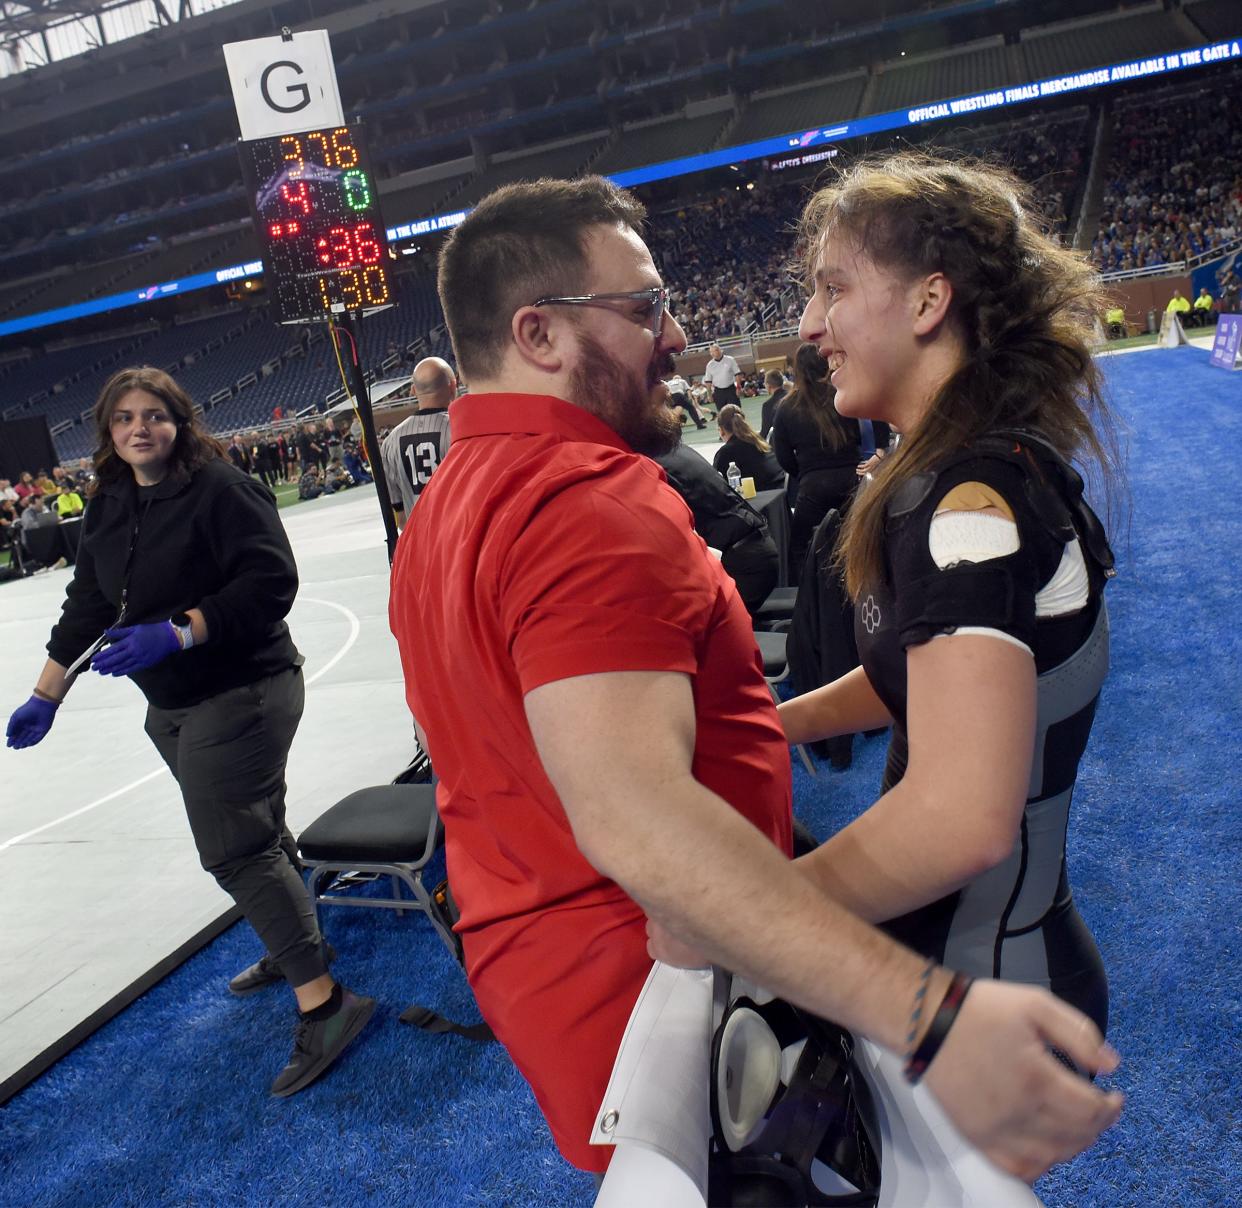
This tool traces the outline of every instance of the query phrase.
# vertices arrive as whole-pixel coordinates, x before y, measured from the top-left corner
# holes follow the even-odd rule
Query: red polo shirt
[[[697,731],[692,773],[788,852],[790,848],[791,784],[788,750],[762,671],[748,616],[732,582],[693,530],[691,513],[653,461],[633,453],[607,425],[579,407],[545,395],[468,395],[451,405],[454,442],[400,538],[393,568],[390,621],[399,645],[410,708],[423,727],[440,781],[438,801],[446,832],[448,871],[458,905],[469,977],[481,1010],[531,1085],[564,1157],[583,1169],[604,1170],[611,1150],[587,1143],[626,1022],[649,968],[643,911],[614,883],[597,873],[578,851],[561,804],[542,768],[527,725],[522,697],[541,684],[591,673],[634,670],[682,672],[693,679]]]

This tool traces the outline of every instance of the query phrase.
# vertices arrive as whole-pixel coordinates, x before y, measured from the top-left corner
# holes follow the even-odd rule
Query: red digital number
[[[339,226],[331,228],[327,236],[319,238],[316,243],[317,256],[320,263],[336,268],[347,268],[359,265],[373,265],[378,263],[382,256],[382,248],[375,237],[373,225],[369,223],[362,223],[353,228]]]
[[[299,181],[294,184],[286,183],[282,184],[280,191],[282,197],[292,207],[300,209],[303,216],[309,216],[313,209],[310,198],[308,186],[305,181]]]

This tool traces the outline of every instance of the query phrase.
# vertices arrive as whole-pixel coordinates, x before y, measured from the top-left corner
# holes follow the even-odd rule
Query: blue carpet
[[[1125,1208],[1137,1204],[1213,1208],[1242,1203],[1237,1119],[1239,1050],[1239,831],[1235,767],[1239,721],[1239,608],[1242,376],[1208,368],[1206,351],[1186,348],[1110,358],[1105,363],[1116,409],[1130,427],[1131,524],[1116,541],[1120,573],[1108,591],[1114,631],[1113,666],[1076,794],[1069,857],[1079,905],[1099,940],[1112,979],[1112,1036],[1124,1063],[1112,1081],[1129,1095],[1125,1117],[1091,1152],[1047,1175],[1036,1190],[1055,1208]],[[0,1109],[0,1205],[400,1205],[423,1207],[589,1205],[592,1182],[561,1162],[527,1088],[498,1047],[420,1033],[396,1021],[409,1001],[428,1003],[462,1020],[477,1017],[462,977],[420,917],[330,908],[325,914],[343,982],[380,999],[376,1018],[329,1077],[290,1101],[270,1100],[266,1088],[286,1057],[293,1016],[289,996],[277,988],[239,1001],[224,991],[228,977],[258,956],[257,942],[244,926],[234,927]],[[811,779],[795,766],[797,811],[820,836],[845,823],[872,800],[882,768],[884,740],[859,740],[852,769]]]

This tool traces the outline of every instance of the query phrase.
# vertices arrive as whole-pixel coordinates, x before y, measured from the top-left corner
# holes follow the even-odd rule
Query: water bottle
[[[726,476],[729,487],[734,491],[740,493],[741,487],[742,475],[736,463],[730,462],[727,468]]]

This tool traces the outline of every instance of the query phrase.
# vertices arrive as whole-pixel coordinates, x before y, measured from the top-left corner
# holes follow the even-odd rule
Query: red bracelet
[[[974,979],[960,973],[955,973],[935,1015],[920,1044],[908,1058],[903,1071],[908,1083],[917,1084],[938,1053],[960,1009]]]

